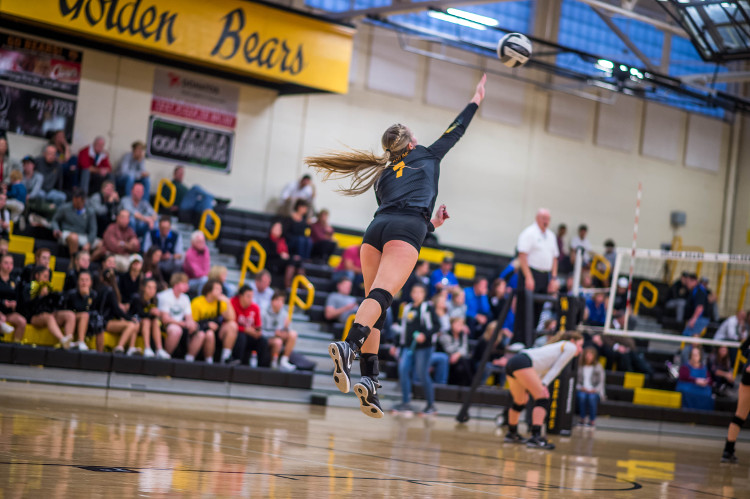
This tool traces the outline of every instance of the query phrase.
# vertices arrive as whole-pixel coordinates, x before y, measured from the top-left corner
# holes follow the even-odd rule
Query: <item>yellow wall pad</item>
[[[361,245],[363,237],[354,235],[339,233],[334,233],[333,238],[337,243],[340,248],[344,249],[348,248],[352,246]]]
[[[35,243],[35,239],[31,237],[11,235],[9,242],[9,252],[14,253],[33,253]]]

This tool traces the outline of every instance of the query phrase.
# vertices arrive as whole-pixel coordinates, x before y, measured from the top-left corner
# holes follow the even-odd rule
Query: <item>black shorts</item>
[[[524,353],[519,353],[514,356],[508,361],[506,365],[505,370],[507,376],[514,377],[513,373],[518,370],[534,367],[532,361],[530,357]]]
[[[390,241],[395,240],[405,241],[410,244],[418,251],[420,251],[428,230],[427,222],[425,218],[415,213],[381,213],[377,214],[367,229],[363,238],[363,242],[372,246],[382,252],[385,244]]]

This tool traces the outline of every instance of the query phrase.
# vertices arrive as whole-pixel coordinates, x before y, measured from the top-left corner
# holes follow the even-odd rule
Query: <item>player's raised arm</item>
[[[485,90],[486,74],[484,74],[478,83],[476,87],[474,95],[469,103],[450,125],[441,137],[427,148],[437,158],[442,159],[464,134],[475,113],[485,96]]]

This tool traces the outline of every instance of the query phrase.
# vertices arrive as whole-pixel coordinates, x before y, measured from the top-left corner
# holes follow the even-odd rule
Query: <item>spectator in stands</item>
[[[520,267],[520,261],[518,257],[516,257],[508,263],[508,264],[501,272],[498,277],[503,280],[506,281],[507,287],[511,291],[518,290],[518,271]]]
[[[495,375],[495,386],[505,386],[505,378],[504,367],[508,359],[506,358],[507,348],[513,334],[512,330],[504,327],[496,321],[491,321],[487,326],[482,336],[478,339],[473,352],[471,361],[476,370],[481,369],[481,360],[486,349],[490,347],[490,352],[487,363],[485,367],[483,383],[485,384],[490,375]],[[494,344],[490,342],[497,327],[502,327],[495,340]]]
[[[161,359],[169,359],[171,356],[163,348],[159,319],[161,315],[157,305],[157,289],[156,282],[152,279],[142,279],[139,292],[132,295],[128,312],[139,320],[140,324],[140,332],[142,336],[144,344],[143,356],[147,358],[155,357]],[[135,336],[131,341],[131,346],[128,351],[128,355],[132,355],[138,352],[135,348]],[[151,347],[152,339],[157,351],[154,351]]]
[[[459,287],[458,279],[453,272],[453,257],[445,256],[439,268],[435,269],[432,273],[430,279],[430,296],[434,295],[438,290],[446,289],[450,293],[456,292]]]
[[[448,332],[441,332],[439,336],[439,342],[443,350],[449,357],[450,368],[449,373],[448,383],[453,385],[466,386],[471,385],[474,373],[470,355],[469,354],[469,329],[462,318],[457,317],[450,320],[450,326]]]
[[[311,238],[307,235],[310,230],[307,220],[309,207],[306,201],[300,199],[295,202],[293,210],[288,217],[285,217],[283,224],[283,231],[290,254],[294,260],[310,261],[313,243]]]
[[[89,204],[96,217],[97,223],[97,236],[102,237],[106,229],[111,224],[115,222],[119,212],[120,198],[111,181],[104,181],[102,185],[100,192],[95,193],[90,199]]]
[[[24,336],[27,323],[26,319],[19,312],[22,308],[20,305],[21,291],[22,285],[18,276],[13,275],[14,260],[12,255],[6,254],[0,258],[0,326],[8,324],[14,329],[14,341],[21,342]]]
[[[192,316],[198,323],[199,330],[204,331],[206,336],[203,351],[206,363],[213,363],[217,336],[221,342],[222,348],[220,356],[220,363],[232,363],[232,353],[237,337],[238,329],[234,309],[222,294],[221,282],[208,280],[203,286],[201,295],[191,301]]]
[[[51,249],[44,247],[40,247],[34,250],[34,262],[24,267],[21,272],[21,279],[22,283],[30,283],[33,279],[33,275],[37,268],[38,267],[49,269],[51,257]]]
[[[103,270],[97,289],[98,297],[98,304],[97,308],[102,316],[106,331],[112,334],[116,334],[120,336],[118,342],[113,351],[116,355],[125,353],[125,345],[129,344],[138,333],[139,325],[130,315],[124,312],[121,306],[121,299],[118,286],[116,271],[112,268]]]
[[[708,287],[708,279],[702,277],[701,283],[706,290],[707,296],[707,307],[705,315],[709,318],[709,321],[714,322],[720,322],[719,310],[717,304],[717,297],[715,293]]]
[[[578,249],[582,249],[582,264],[587,267],[591,261],[591,246],[587,237],[588,227],[584,224],[579,225],[577,235],[572,238],[570,244],[570,258],[572,263],[575,263]]]
[[[717,395],[723,395],[734,386],[735,380],[733,372],[733,362],[730,355],[728,346],[720,346],[715,349],[714,354],[710,356],[707,362],[708,369],[712,382],[712,391]]]
[[[189,287],[188,277],[183,273],[177,272],[171,275],[170,283],[171,287],[157,294],[157,302],[161,316],[162,330],[167,334],[164,347],[168,354],[173,355],[179,344],[182,337],[185,336],[187,340],[187,355],[193,360],[200,351],[205,340],[205,333],[199,332],[197,322],[193,319],[191,301],[187,294]]]
[[[49,136],[49,144],[54,146],[56,150],[58,162],[62,166],[63,184],[64,191],[69,190],[78,185],[78,181],[76,174],[78,173],[76,168],[77,162],[77,157],[73,155],[64,130],[56,130]]]
[[[283,371],[293,371],[297,367],[290,362],[290,357],[295,347],[298,335],[295,331],[290,329],[291,320],[288,315],[288,311],[285,305],[286,297],[285,293],[278,291],[273,296],[269,308],[262,312],[262,330],[269,339],[269,344],[272,358],[271,363],[271,368],[278,368]]]
[[[567,233],[567,226],[564,224],[559,224],[556,233],[556,240],[559,254],[558,259],[558,272],[561,274],[566,274],[572,270],[570,256],[565,249],[565,237]]]
[[[89,271],[91,258],[89,251],[82,250],[74,254],[74,258],[71,262],[70,267],[66,272],[63,289],[64,292],[77,288],[78,283],[78,277],[81,271]]]
[[[0,239],[0,256],[5,255],[9,253],[9,244],[10,244],[8,239]]]
[[[694,274],[688,274],[686,282],[688,293],[686,308],[685,309],[687,320],[685,327],[682,334],[685,336],[696,336],[700,334],[710,322],[711,318],[711,310],[709,306],[707,291],[698,281],[698,277]]]
[[[411,302],[404,307],[402,318],[400,343],[401,347],[399,366],[399,378],[402,394],[402,403],[395,407],[394,412],[406,415],[413,413],[410,403],[413,377],[421,379],[427,405],[422,413],[426,415],[431,415],[437,412],[434,403],[434,386],[429,371],[431,356],[434,351],[433,336],[439,331],[439,321],[430,302],[426,301],[427,295],[427,289],[420,284],[415,284],[411,291]]]
[[[689,363],[681,365],[679,371],[679,380],[675,389],[682,394],[682,407],[689,409],[714,410],[714,402],[712,396],[712,380],[705,361],[703,350],[699,347],[693,347],[691,351]]]
[[[105,180],[113,181],[112,167],[105,149],[105,137],[99,136],[94,139],[92,144],[81,149],[78,154],[79,185],[86,196],[92,191],[94,192],[98,191]]]
[[[267,267],[270,268],[275,276],[282,276],[284,280],[284,287],[288,287],[290,283],[295,270],[283,232],[283,226],[280,220],[272,223],[269,229],[269,239],[270,243],[267,249]]]
[[[643,355],[637,349],[635,342],[632,338],[611,336],[602,337],[600,334],[592,335],[592,342],[596,347],[600,355],[605,356],[608,360],[608,364],[615,367],[617,371],[624,372],[639,372],[644,374],[649,377],[653,375],[653,369]]]
[[[116,271],[117,266],[116,265],[116,260],[114,255],[110,254],[109,254],[105,256],[105,257],[101,262],[101,270],[102,272],[108,269],[111,269]]]
[[[182,166],[178,166],[174,169],[172,181],[176,188],[176,195],[174,204],[170,209],[173,211],[182,211],[200,215],[206,210],[213,207],[215,200],[214,196],[205,190],[200,185],[195,185],[189,189],[185,186],[184,181],[185,168]],[[165,186],[162,191],[162,195],[165,199],[169,199],[169,194],[168,187]]]
[[[162,251],[157,247],[153,246],[146,252],[143,267],[143,274],[145,278],[155,280],[157,284],[157,291],[160,292],[167,289],[167,283],[159,265],[161,261]]]
[[[144,196],[144,188],[143,184],[136,184],[133,187],[129,196],[122,199],[120,206],[120,210],[127,210],[131,216],[130,221],[130,225],[135,231],[138,237],[141,238],[145,236],[147,232],[153,229],[156,222],[156,214],[152,206]]]
[[[72,193],[72,201],[65,203],[57,209],[52,219],[53,236],[57,239],[59,244],[67,246],[70,255],[74,255],[78,252],[79,248],[88,251],[95,249],[98,243],[97,238],[97,223],[95,213],[86,206],[84,194],[80,189],[75,188]]]
[[[248,285],[243,285],[235,296],[231,298],[230,302],[237,318],[238,328],[238,335],[234,350],[234,357],[240,360],[241,364],[254,366],[268,367],[271,363],[271,358],[268,340],[262,333],[262,320],[260,308],[253,300],[254,290]],[[251,362],[254,357],[255,365]]]
[[[134,295],[140,292],[144,279],[142,272],[143,264],[142,257],[138,254],[133,254],[130,258],[127,271],[119,276],[118,283],[121,299],[123,304],[130,304]],[[135,313],[130,310],[131,315]]]
[[[264,269],[255,276],[254,280],[249,283],[254,292],[253,300],[257,304],[262,312],[266,310],[270,307],[272,299],[275,293],[271,286],[271,273],[267,270]]]
[[[313,243],[311,255],[312,258],[327,263],[337,248],[337,242],[333,239],[334,229],[329,223],[329,210],[323,209],[318,214],[317,221],[310,226],[311,231],[310,236]]]
[[[435,294],[431,299],[432,305],[438,318],[439,326],[439,332],[443,333],[443,332],[447,333],[450,329],[450,311],[448,301],[448,294],[446,289]],[[462,319],[465,315],[465,314],[461,315]]]
[[[186,252],[183,265],[183,270],[190,280],[190,289],[194,292],[201,289],[208,280],[208,273],[211,267],[210,252],[205,240],[205,236],[202,231],[196,230],[191,235],[191,244]]]
[[[358,290],[363,283],[360,252],[361,248],[361,244],[345,248],[342,254],[341,260],[333,275],[334,280],[338,280],[342,277],[348,277],[352,282],[353,290]]]
[[[142,183],[147,201],[150,193],[150,183],[149,174],[145,169],[145,157],[146,145],[141,141],[136,141],[131,144],[131,152],[126,153],[121,159],[116,177],[117,190],[123,193],[123,196],[128,196],[136,182]]]
[[[22,161],[23,184],[27,192],[27,196],[26,200],[45,197],[42,190],[44,179],[43,175],[35,170],[36,167],[35,160],[32,156],[25,156]]]
[[[723,321],[714,335],[714,340],[729,341],[735,341],[740,342],[744,340],[748,333],[748,322],[747,324],[748,313],[744,310],[740,310],[734,315],[729,317]]]
[[[351,295],[352,287],[352,281],[345,276],[337,281],[336,286],[336,292],[329,293],[327,297],[324,312],[325,319],[331,322],[340,322],[345,323],[349,316],[355,314],[358,307],[357,299]]]
[[[604,398],[605,380],[605,373],[603,367],[598,361],[598,354],[596,348],[592,347],[588,347],[584,349],[581,366],[578,370],[576,387],[578,407],[580,418],[578,423],[582,425],[595,426],[598,404]]]
[[[55,206],[59,206],[66,201],[66,196],[62,189],[62,178],[61,167],[56,158],[56,150],[54,146],[49,145],[44,148],[43,155],[35,160],[35,170],[42,175],[43,179],[39,197],[43,201],[51,203]],[[30,190],[31,195],[34,191]]]
[[[490,304],[491,314],[491,320],[495,320],[499,318],[501,312],[507,299],[506,293],[507,287],[506,280],[498,278],[493,281],[491,288]]]
[[[96,310],[97,299],[97,295],[96,291],[92,289],[93,281],[91,274],[86,270],[79,272],[76,288],[66,291],[64,297],[64,309],[72,311],[75,315],[75,328],[77,340],[70,345],[82,351],[90,350],[87,345],[85,339],[89,332],[90,312]],[[96,336],[97,351],[103,351],[103,330],[99,331],[93,331]]]
[[[50,280],[50,269],[40,265],[35,267],[30,282],[24,284],[22,294],[22,302],[24,313],[27,323],[38,328],[47,328],[52,335],[58,340],[64,349],[69,349],[75,328],[75,314],[68,310],[61,310],[59,306],[60,298],[59,293],[54,292]]]
[[[172,230],[171,218],[168,216],[162,216],[159,221],[158,228],[154,228],[145,235],[143,246],[143,250],[147,251],[153,246],[158,247],[162,252],[162,259],[160,267],[166,278],[170,278],[171,274],[181,269],[184,249],[181,233]]]
[[[137,253],[140,249],[140,243],[135,232],[130,226],[130,214],[125,210],[120,210],[115,222],[111,224],[105,231],[103,237],[103,243],[94,252],[92,256],[94,260],[100,259],[108,253],[114,254],[117,269],[122,272],[126,270],[130,262],[130,255]]]
[[[9,180],[11,171],[16,170],[20,170],[20,167],[18,163],[10,157],[8,142],[4,131],[0,137],[0,183],[7,183]]]
[[[448,291],[444,289],[446,296],[450,296],[450,301],[448,301],[448,309],[449,317],[461,317],[465,318],[467,314],[468,308],[466,301],[466,295],[463,289],[459,289],[451,295],[447,295]]]
[[[284,215],[291,213],[297,201],[301,200],[306,202],[308,206],[312,206],[315,198],[315,189],[310,175],[306,174],[301,177],[299,181],[293,181],[286,185],[282,191],[280,198],[282,203],[280,212]]]
[[[467,308],[466,315],[466,324],[473,333],[473,336],[479,336],[484,329],[491,318],[492,312],[488,295],[488,279],[482,276],[476,276],[473,282],[473,286],[464,289],[465,299]]]
[[[7,201],[7,194],[0,192],[0,238],[7,240],[10,238],[10,231],[11,215],[10,211],[6,205]]]
[[[606,295],[603,293],[595,293],[593,296],[586,299],[586,310],[584,320],[585,325],[599,327],[604,327],[605,323],[607,307],[606,300]]]
[[[237,292],[237,288],[234,284],[227,282],[228,270],[226,266],[216,265],[210,268],[208,275],[208,279],[218,281],[222,287],[222,294],[226,297],[234,296]]]
[[[680,278],[671,285],[669,289],[665,306],[665,310],[674,310],[676,320],[681,323],[684,321],[685,313],[689,291],[687,284],[689,272],[683,272]]]
[[[614,272],[615,263],[617,254],[616,251],[616,247],[615,242],[611,239],[607,239],[604,243],[605,250],[603,255],[605,259],[609,262],[610,266],[610,272]]]
[[[7,193],[8,199],[6,205],[10,211],[11,219],[14,223],[18,223],[20,215],[24,212],[28,192],[23,181],[23,173],[19,170],[13,170],[10,174],[10,184]]]
[[[428,261],[424,260],[418,260],[413,271],[402,288],[399,303],[405,303],[410,300],[411,290],[414,284],[419,283],[429,287],[430,281],[430,266]]]

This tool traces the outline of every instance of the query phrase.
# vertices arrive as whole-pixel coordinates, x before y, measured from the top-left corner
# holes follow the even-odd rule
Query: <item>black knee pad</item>
[[[381,315],[374,324],[373,327],[377,329],[381,329],[385,322],[387,311],[393,301],[393,297],[390,292],[381,288],[373,288],[366,298],[376,301],[381,306]]]
[[[738,416],[734,415],[732,419],[731,423],[736,425],[742,428],[746,420],[744,419],[739,418]]]
[[[750,386],[750,373],[743,369],[743,373],[741,379],[741,384],[746,386]]]
[[[539,398],[534,401],[534,407],[541,407],[548,411],[549,403],[550,402],[548,398]]]
[[[517,412],[522,412],[525,408],[527,404],[526,403],[522,404],[518,404],[515,402],[513,402],[511,408],[513,410]]]

